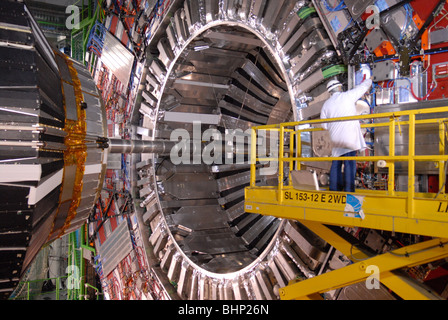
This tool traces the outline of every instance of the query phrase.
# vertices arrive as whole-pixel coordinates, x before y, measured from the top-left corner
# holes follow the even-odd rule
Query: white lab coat
[[[345,121],[326,123],[322,124],[323,128],[329,131],[331,141],[333,146],[332,151],[332,157],[338,157],[348,152],[362,150],[367,148],[363,135],[361,131],[360,124],[356,119],[351,121]],[[321,119],[344,117],[357,115],[356,110],[356,102],[368,91],[372,84],[372,79],[367,79],[359,85],[351,90],[344,92],[339,92],[333,93],[329,99],[324,104],[321,111]]]

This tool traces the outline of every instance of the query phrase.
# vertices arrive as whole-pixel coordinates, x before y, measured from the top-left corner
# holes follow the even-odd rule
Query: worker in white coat
[[[356,102],[369,90],[372,85],[372,79],[367,79],[351,90],[343,92],[342,85],[338,80],[332,80],[328,82],[327,89],[331,96],[324,104],[321,111],[321,119],[335,118],[351,116],[357,115],[356,110]],[[357,152],[367,148],[361,129],[360,124],[358,120],[351,120],[349,121],[343,121],[331,122],[322,124],[323,128],[329,131],[330,137],[332,144],[332,157],[353,157],[357,155]],[[330,191],[338,191],[355,192],[356,161],[352,160],[350,161],[341,159],[333,161],[330,171]],[[342,172],[342,164],[344,164],[344,172]]]

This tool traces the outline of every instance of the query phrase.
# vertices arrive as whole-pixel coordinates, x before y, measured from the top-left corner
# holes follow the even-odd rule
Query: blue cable
[[[351,18],[351,19],[344,29],[342,30],[345,31],[347,29],[352,22],[353,20],[353,18]]]
[[[332,8],[329,5],[326,0],[324,0],[322,1],[327,11],[333,12],[340,11],[344,9],[346,9],[346,7],[344,3],[344,1],[341,1],[336,7]]]
[[[159,0],[155,3],[154,10],[154,15],[151,19],[150,24],[148,27],[149,32],[147,36],[147,40],[149,40],[151,37],[151,30],[156,18],[159,7],[160,0]]]
[[[405,26],[401,32],[400,35],[400,40],[402,40],[405,34],[408,27],[409,27],[410,23],[412,20],[412,8],[407,4],[406,4],[403,6],[406,12],[406,21]]]

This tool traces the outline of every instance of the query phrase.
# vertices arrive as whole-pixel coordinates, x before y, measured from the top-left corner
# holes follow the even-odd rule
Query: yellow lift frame
[[[448,198],[444,191],[445,177],[445,166],[448,156],[445,152],[446,130],[448,107],[431,108],[329,119],[304,121],[253,127],[251,137],[251,177],[250,186],[245,189],[245,211],[287,219],[298,220],[348,257],[356,256],[353,246],[332,232],[326,225],[331,225],[366,228],[427,236],[430,240],[373,257],[369,257],[357,250],[358,255],[364,260],[334,271],[295,283],[290,283],[287,287],[280,289],[281,299],[319,298],[321,293],[365,280],[369,275],[365,271],[367,265],[374,265],[379,268],[381,282],[405,299],[437,299],[438,295],[402,276],[398,270],[402,268],[416,266],[448,257]],[[319,125],[324,122],[347,121],[352,120],[369,120],[373,123],[361,124],[362,128],[375,128],[384,127],[389,129],[389,156],[332,157],[302,157],[302,133],[322,130]],[[369,190],[359,189],[354,193],[337,192],[322,190],[299,190],[294,188],[291,182],[291,171],[300,169],[306,162],[329,161],[334,160],[355,160],[365,162],[385,161],[388,172],[388,181],[386,190]],[[416,192],[415,165],[418,161],[434,163],[439,173],[439,194]],[[416,129],[419,125],[439,126],[439,143],[438,154],[426,155],[415,155]],[[278,149],[278,157],[258,157],[257,141],[261,132],[275,132],[279,136]],[[276,162],[278,166],[278,186],[257,186],[257,163]],[[406,162],[408,170],[408,192],[395,191],[395,166],[396,162]],[[396,129],[401,135],[402,127],[408,127],[408,155],[396,155]],[[289,182],[285,185],[285,164],[289,166]],[[289,142],[289,151],[285,146],[285,141]],[[357,206],[347,206],[354,201]]]

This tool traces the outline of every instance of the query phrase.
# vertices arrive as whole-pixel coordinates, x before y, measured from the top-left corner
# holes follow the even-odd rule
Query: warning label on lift
[[[365,217],[364,213],[362,209],[363,204],[364,200],[364,196],[357,196],[349,194],[348,193],[347,198],[345,210],[345,216],[359,218],[364,219]]]

